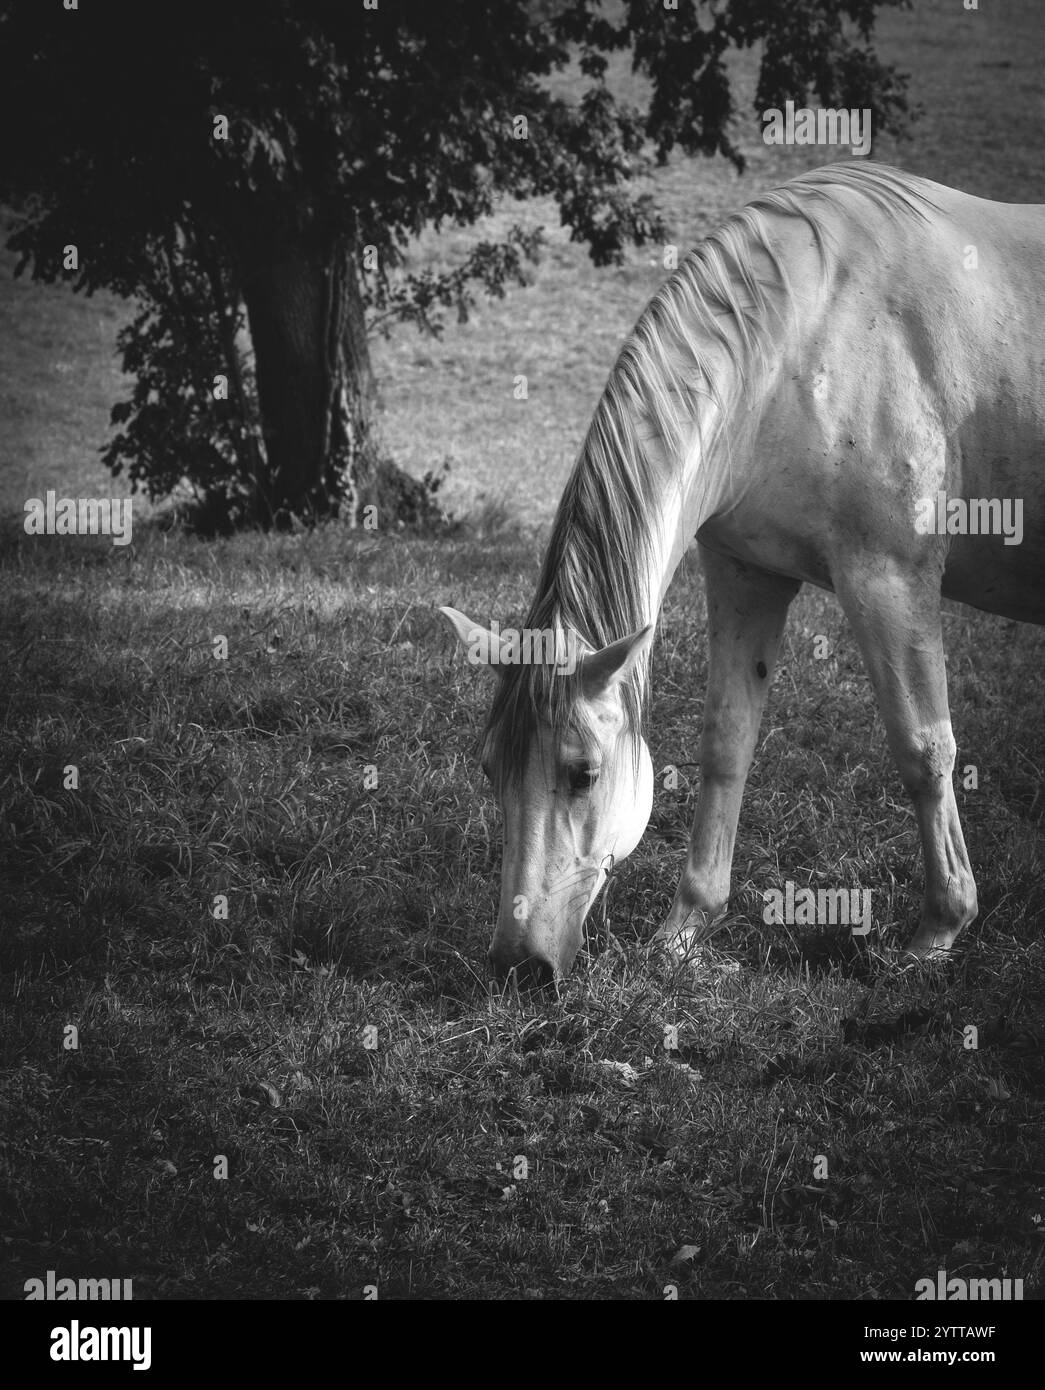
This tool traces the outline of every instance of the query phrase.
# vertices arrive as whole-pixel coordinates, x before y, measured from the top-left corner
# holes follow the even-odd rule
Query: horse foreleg
[[[886,727],[889,743],[917,817],[925,863],[925,889],[919,927],[907,950],[915,956],[927,956],[947,950],[960,932],[977,914],[976,889],[959,818],[952,781],[956,750],[950,719],[941,623],[938,576],[882,569],[880,561],[866,567],[856,566],[835,587],[857,638]]]
[[[725,908],[729,893],[731,867],[741,802],[789,604],[801,586],[798,581],[780,578],[701,548],[707,595],[709,670],[700,753],[701,786],[687,859],[672,907],[656,938],[683,954],[699,940]]]

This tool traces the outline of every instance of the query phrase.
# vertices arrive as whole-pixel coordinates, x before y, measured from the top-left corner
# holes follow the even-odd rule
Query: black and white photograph
[[[218,1325],[264,1370],[273,1341],[329,1336],[323,1302],[696,1302],[721,1336],[789,1326],[804,1372],[908,1363],[1026,1365],[1031,1304],[1045,1297],[1045,2],[1033,0],[0,0],[0,1300],[24,1367],[226,1373],[249,1363],[194,1339]],[[767,1334],[747,1364],[782,1368]]]

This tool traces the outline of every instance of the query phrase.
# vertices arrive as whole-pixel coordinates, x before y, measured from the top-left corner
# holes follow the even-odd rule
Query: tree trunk
[[[372,437],[373,382],[360,286],[347,244],[315,236],[254,240],[244,267],[243,290],[254,348],[258,397],[268,464],[258,498],[261,520],[277,524],[295,514],[312,520],[342,510],[355,522],[375,493],[377,464]]]

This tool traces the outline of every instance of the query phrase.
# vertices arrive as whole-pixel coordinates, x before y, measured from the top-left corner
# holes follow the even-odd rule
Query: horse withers
[[[940,613],[941,595],[1016,620],[1045,623],[1045,206],[994,204],[883,166],[861,162],[814,170],[755,200],[692,251],[655,294],[620,351],[561,499],[525,631],[554,633],[577,659],[522,660],[493,632],[453,609],[442,609],[473,657],[498,674],[483,744],[483,764],[503,807],[504,843],[500,908],[490,954],[495,971],[539,983],[565,974],[582,944],[585,917],[611,869],[636,847],[650,816],[654,776],[641,725],[652,637],[665,591],[688,544],[696,537],[706,580],[710,666],[700,753],[701,789],[685,866],[660,939],[686,953],[725,910],[741,798],[789,605],[804,581],[835,592],[855,633],[919,827],[926,874],[920,921],[907,950],[919,958],[946,951],[977,913],[977,897],[951,782],[956,750],[950,719]]]

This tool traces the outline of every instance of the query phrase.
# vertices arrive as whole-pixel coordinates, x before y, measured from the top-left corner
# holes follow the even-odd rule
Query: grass
[[[916,920],[923,871],[915,831],[852,638],[833,600],[807,591],[796,601],[741,819],[729,920],[699,968],[677,969],[645,944],[670,902],[695,802],[691,781],[657,793],[650,829],[592,921],[592,946],[555,1001],[488,998],[483,961],[495,907],[500,830],[472,753],[488,690],[460,660],[436,604],[507,619],[523,612],[535,581],[540,535],[613,351],[661,273],[638,253],[621,272],[593,272],[580,251],[555,238],[537,280],[434,345],[402,333],[380,348],[389,439],[418,471],[453,453],[461,534],[424,541],[343,531],[204,543],[138,526],[133,547],[5,537],[0,642],[6,669],[0,725],[0,1234],[5,1298],[34,1276],[133,1277],[135,1298],[358,1298],[373,1284],[384,1298],[662,1298],[669,1284],[684,1298],[909,1298],[922,1276],[1022,1277],[1028,1299],[1042,1294],[1045,942],[1043,633],[955,608],[944,616],[959,765],[976,764],[979,789],[957,791],[982,912],[948,965],[901,972],[890,956]],[[2,474],[9,506],[56,484],[66,493],[112,491],[89,458],[115,388],[110,346],[123,306],[0,281],[16,336],[0,338],[8,432]],[[882,31],[931,108],[903,162],[995,197],[1039,198],[1025,148],[998,160],[1001,110],[1035,62],[1036,10],[1027,0],[967,31],[943,2],[888,16]],[[649,735],[656,768],[695,758],[704,688],[703,591],[695,564],[683,563],[657,638]],[[872,888],[872,936],[763,926],[761,887],[783,881]],[[758,149],[749,181],[718,165],[672,163],[655,184],[689,235],[789,169]],[[518,417],[509,378],[533,359],[538,386]],[[454,235],[416,253],[451,255]]]
[[[916,1279],[943,1268],[1036,1279],[1040,1270],[1043,942],[1041,799],[1031,765],[1043,746],[1034,686],[1043,643],[977,615],[949,615],[952,684],[965,761],[982,768],[981,789],[961,799],[983,910],[954,964],[937,971],[895,972],[880,949],[903,938],[916,914],[921,870],[916,841],[850,636],[824,596],[799,599],[743,816],[730,927],[702,969],[677,972],[642,944],[667,907],[693,803],[689,785],[659,793],[648,838],[612,887],[602,939],[554,1004],[487,999],[481,974],[494,896],[498,827],[469,757],[486,687],[456,656],[432,603],[488,595],[517,612],[535,576],[533,552],[508,540],[356,543],[331,527],[318,535],[211,545],[153,537],[131,554],[89,542],[56,585],[47,550],[24,543],[8,567],[3,642],[13,656],[4,729],[6,921],[1,1095],[9,1294],[48,1268],[132,1276],[139,1296],[360,1296],[368,1283],[390,1297],[655,1297],[672,1281],[684,1296],[910,1297]],[[673,589],[658,642],[651,729],[656,767],[692,757],[700,714],[702,596],[690,566]],[[868,950],[839,934],[763,928],[759,884],[783,880],[872,886],[875,928]],[[811,637],[827,634],[833,655],[816,661]],[[210,915],[217,893],[229,896],[228,921]],[[679,1027],[677,1054],[662,1048],[666,1024]],[[79,766],[79,791],[61,789],[68,764]],[[214,634],[229,638],[228,661],[211,656]],[[79,1028],[79,1051],[62,1050],[68,1023]],[[968,1023],[980,1029],[978,1051],[962,1047]],[[1003,709],[994,674],[1003,670],[1011,694]],[[228,1181],[212,1176],[217,1154],[230,1160]],[[531,1165],[526,1181],[510,1176],[518,1154]],[[813,1180],[816,1155],[828,1158],[828,1180]],[[673,1266],[683,1244],[701,1253]]]

